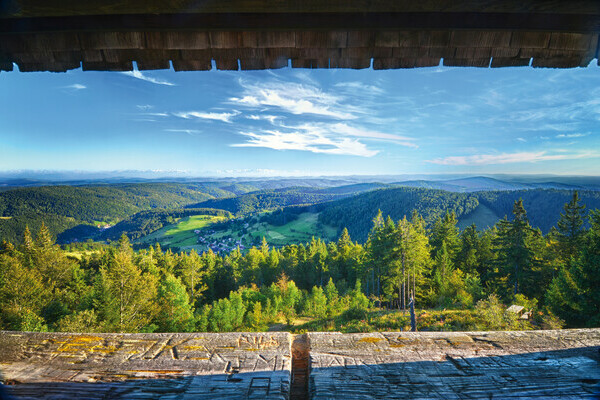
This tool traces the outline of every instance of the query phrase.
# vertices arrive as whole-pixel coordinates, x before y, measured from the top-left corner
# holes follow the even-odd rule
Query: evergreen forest
[[[586,208],[576,191],[564,205],[555,225],[546,231],[532,227],[523,199],[512,201],[510,218],[504,217],[488,229],[480,230],[474,225],[458,229],[457,210],[451,209],[424,217],[418,209],[399,217],[380,211],[372,221],[365,241],[355,242],[346,228],[342,230],[337,241],[327,242],[320,240],[274,248],[266,241],[243,252],[238,249],[227,254],[178,252],[155,245],[135,251],[126,235],[111,243],[90,242],[58,246],[49,227],[43,223],[33,233],[25,226],[20,240],[4,240],[0,247],[0,329],[28,331],[149,332],[307,330],[338,330],[349,332],[410,329],[409,305],[415,305],[418,330],[474,330],[533,329],[600,326],[600,210]],[[468,208],[472,206],[468,195],[458,206]],[[510,311],[510,304],[523,307],[521,312]]]

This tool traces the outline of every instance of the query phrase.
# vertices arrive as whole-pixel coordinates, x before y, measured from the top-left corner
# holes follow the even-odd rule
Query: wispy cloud
[[[233,103],[252,108],[275,108],[296,115],[308,114],[339,119],[353,119],[358,117],[354,113],[359,110],[354,107],[341,104],[342,97],[326,92],[315,86],[308,84],[276,81],[256,83],[252,83],[241,80],[240,84],[243,89],[241,97],[232,97],[228,99]]]
[[[413,148],[418,147],[411,137],[365,129],[351,126],[345,123],[324,123],[313,122],[295,125],[277,124],[275,129],[257,129],[252,131],[246,130],[239,133],[248,139],[245,143],[234,144],[235,147],[262,147],[277,150],[296,150],[317,153],[371,157],[379,153],[379,150],[371,149],[363,141],[368,140],[393,142],[398,145]]]
[[[600,157],[600,153],[594,152],[586,152],[551,154],[545,151],[537,152],[521,152],[513,153],[491,154],[464,156],[454,156],[429,160],[427,162],[443,165],[486,165],[490,164],[527,163],[532,163],[544,161],[569,160]]]
[[[525,138],[519,137],[515,139],[518,141],[523,142],[527,142],[527,140]]]
[[[147,104],[145,105],[136,105],[137,108],[142,111],[148,111],[153,108],[154,108],[154,106]]]
[[[577,138],[584,137],[589,135],[589,133],[576,133],[572,134],[562,134],[556,135],[556,138]]]
[[[77,83],[71,85],[65,86],[62,88],[69,89],[77,91],[85,89],[88,87],[82,84]]]
[[[232,118],[240,114],[241,113],[235,110],[229,113],[227,112],[218,113],[212,112],[198,112],[194,111],[188,112],[181,112],[173,113],[173,115],[181,118],[188,119],[194,119],[192,118],[202,119],[215,120],[230,123],[232,122]]]
[[[345,82],[335,83],[335,87],[348,90],[354,92],[360,92],[368,94],[382,94],[386,92],[383,88],[373,85],[366,84],[358,81],[351,81],[349,82]]]
[[[201,130],[191,129],[166,129],[163,131],[167,132],[178,133],[185,133],[191,136],[195,136],[198,134],[202,133],[202,131]]]
[[[247,120],[248,119],[257,121],[262,120],[266,120],[270,122],[272,124],[276,123],[274,122],[280,117],[273,115],[263,115],[249,114],[251,115],[246,115]]]
[[[417,148],[418,146],[414,143],[415,139],[411,137],[400,135],[381,132],[360,127],[351,126],[345,123],[307,123],[294,126],[280,125],[281,127],[293,130],[309,133],[317,133],[324,136],[340,137],[347,136],[355,137],[364,139],[390,141],[403,146]]]
[[[122,72],[122,74],[141,80],[149,82],[154,84],[170,86],[176,86],[174,83],[164,80],[146,75],[141,72],[142,71],[136,70],[132,70],[134,71],[128,71]]]
[[[307,151],[315,153],[369,157],[376,155],[379,151],[367,149],[366,145],[355,139],[327,137],[317,132],[308,133],[303,131],[282,132],[278,130],[267,130],[259,132],[239,132],[248,138],[246,143],[232,144],[233,147],[260,147],[278,150],[294,150]]]

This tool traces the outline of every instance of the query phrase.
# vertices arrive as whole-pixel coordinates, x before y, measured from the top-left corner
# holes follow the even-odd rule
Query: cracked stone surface
[[[310,347],[310,371],[309,392],[312,399],[527,399],[599,399],[600,369],[600,329],[577,330],[509,332],[418,332],[351,334],[327,333],[309,333]]]
[[[103,399],[107,398],[140,399],[195,399],[236,398],[285,399],[289,397],[291,370],[291,335],[287,333],[248,333],[148,334],[81,334],[0,332],[0,370],[9,393],[20,399]]]
[[[283,332],[251,333],[133,334],[88,334],[0,332],[0,371],[10,393],[18,399],[287,399],[507,399],[600,399],[600,329],[508,332],[417,332],[351,334],[329,333],[312,333],[296,336]]]

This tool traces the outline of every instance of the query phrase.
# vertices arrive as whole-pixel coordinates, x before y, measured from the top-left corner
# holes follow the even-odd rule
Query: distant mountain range
[[[507,190],[549,189],[574,190],[600,190],[600,182],[595,182],[592,177],[587,181],[580,179],[575,179],[570,183],[566,182],[554,181],[526,182],[527,181],[509,181],[488,177],[472,177],[444,180],[411,180],[393,183],[396,185],[403,186],[445,190],[453,192],[471,192],[484,191]]]

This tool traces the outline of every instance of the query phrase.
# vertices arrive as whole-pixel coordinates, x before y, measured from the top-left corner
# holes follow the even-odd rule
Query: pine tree
[[[579,205],[579,196],[577,191],[574,191],[571,201],[564,205],[564,211],[561,215],[557,225],[557,231],[558,247],[559,253],[563,261],[568,261],[571,257],[575,256],[580,248],[583,236],[585,232],[583,228],[583,222],[585,205]]]
[[[194,320],[193,309],[189,301],[189,297],[185,287],[178,278],[167,272],[158,286],[157,295],[157,300],[159,311],[156,317],[156,322],[160,332],[190,332],[194,330]]]
[[[600,210],[590,211],[589,217],[592,228],[585,234],[581,249],[578,255],[570,259],[566,267],[561,270],[552,282],[547,294],[547,303],[554,313],[564,319],[572,326],[580,327],[584,326],[593,327],[600,324],[600,239]]]
[[[531,240],[534,232],[529,223],[522,199],[514,202],[513,211],[514,218],[511,222],[506,219],[501,220],[498,224],[498,231],[496,242],[498,255],[497,262],[499,265],[499,270],[503,272],[507,279],[507,284],[512,285],[514,295],[521,293],[528,295],[535,284],[535,277],[533,273],[535,263],[534,252],[531,245]]]

